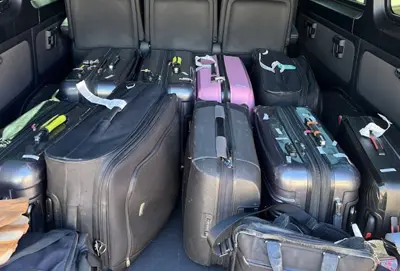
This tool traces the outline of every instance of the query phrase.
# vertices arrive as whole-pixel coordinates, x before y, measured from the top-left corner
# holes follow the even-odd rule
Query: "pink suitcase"
[[[197,75],[197,99],[206,101],[229,102],[242,105],[246,105],[251,111],[255,105],[254,95],[250,80],[244,65],[239,57],[227,56],[217,55],[219,56],[214,56],[196,57]]]

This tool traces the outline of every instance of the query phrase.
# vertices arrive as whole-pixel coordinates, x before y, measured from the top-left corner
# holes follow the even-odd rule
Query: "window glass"
[[[367,0],[355,0],[356,2],[361,4],[365,4],[365,1]]]
[[[32,3],[33,7],[38,8],[45,6],[54,2],[59,1],[57,0],[31,0],[31,5]]]
[[[400,0],[391,0],[391,8],[394,14],[395,13],[396,15],[400,15]]]

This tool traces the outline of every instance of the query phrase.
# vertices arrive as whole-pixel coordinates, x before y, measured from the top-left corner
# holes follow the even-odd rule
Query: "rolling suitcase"
[[[339,228],[346,229],[353,220],[356,212],[355,207],[359,197],[358,192],[360,181],[359,173],[339,146],[331,138],[310,109],[302,107],[269,107],[257,106],[255,112],[255,133],[261,167],[263,171],[263,183],[266,188],[268,198],[264,199],[266,203],[289,203],[300,207],[321,222],[331,223]]]
[[[150,54],[144,58],[137,80],[143,82],[160,84],[166,88],[167,93],[172,94],[176,94],[179,99],[179,104],[181,131],[181,150],[182,164],[186,144],[189,125],[192,115],[195,97],[195,80],[194,57],[192,53],[188,51],[178,51],[152,50]]]
[[[139,57],[136,49],[132,49],[99,48],[101,49],[94,49],[88,54],[80,65],[74,69],[60,85],[60,99],[72,102],[86,102],[85,98],[80,94],[76,86],[76,84],[83,80],[87,82],[93,94],[102,98],[107,98],[116,88],[120,84],[132,79]]]
[[[239,57],[217,55],[219,56],[214,56],[196,57],[197,75],[197,99],[206,101],[229,102],[234,104],[245,105],[250,110],[252,110],[255,104],[253,91],[251,83],[245,67]]]
[[[253,55],[253,61],[254,63],[251,75],[256,90],[255,95],[259,105],[270,106],[298,106],[309,107],[317,114],[321,113],[320,90],[314,75],[305,57],[301,56],[297,58],[290,58],[283,53],[269,50],[256,50]]]
[[[96,253],[101,259],[103,269],[124,270],[139,254],[164,225],[174,207],[179,188],[179,115],[176,95],[167,95],[161,87],[155,84],[136,83],[134,87],[118,96],[127,103],[124,107],[110,110],[103,107],[96,107],[89,116],[54,145],[46,150],[45,156],[47,169],[49,203],[52,207],[56,228],[69,228],[88,233],[90,241]]]
[[[34,116],[31,115],[32,111],[27,113],[8,126],[2,131],[3,139],[0,146],[0,197],[3,199],[10,199],[24,197],[28,198],[30,206],[28,210],[28,214],[30,218],[30,229],[36,232],[43,231],[47,228],[45,222],[46,215],[45,210],[45,190],[46,172],[43,154],[45,150],[56,142],[60,136],[79,123],[80,121],[90,109],[90,107],[63,102],[49,100],[45,102]],[[33,116],[27,121],[28,116]],[[65,121],[62,119],[65,115]]]
[[[257,210],[260,203],[261,175],[256,153],[251,129],[248,118],[247,108],[233,104],[222,105],[215,102],[197,102],[195,106],[193,123],[189,137],[184,175],[183,196],[183,209],[184,223],[183,231],[184,247],[187,254],[193,261],[202,265],[222,264],[226,266],[226,261],[213,257],[210,248],[207,243],[206,237],[211,227],[220,221],[235,214]]]
[[[381,136],[377,138],[372,132],[369,138],[362,136],[360,131],[370,123],[376,123],[381,127],[387,127],[388,124],[380,123],[378,118],[365,117],[344,117],[341,123],[337,139],[340,144],[360,171],[361,175],[360,201],[358,213],[358,224],[365,238],[383,238],[387,232],[397,232],[399,228],[398,224],[400,200],[399,194],[400,188],[400,159],[399,161],[400,147],[398,140],[400,134],[396,127],[392,127]]]

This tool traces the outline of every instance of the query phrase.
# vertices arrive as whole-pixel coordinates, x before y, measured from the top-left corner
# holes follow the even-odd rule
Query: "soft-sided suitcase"
[[[176,96],[166,94],[164,90],[155,84],[136,83],[129,91],[120,94],[119,98],[127,102],[126,106],[121,110],[98,107],[81,123],[45,152],[48,182],[47,186],[48,196],[51,203],[57,228],[70,228],[87,233],[97,255],[101,257],[103,269],[121,270],[130,266],[131,262],[157,234],[167,220],[175,204],[179,188],[179,115]]]
[[[356,211],[355,207],[358,200],[358,191],[360,184],[359,173],[342,150],[326,131],[315,116],[308,108],[300,107],[269,107],[257,106],[255,112],[255,133],[260,163],[263,173],[263,184],[265,185],[268,197],[264,198],[266,203],[289,203],[302,208],[320,222],[331,223],[339,228],[347,229]]]
[[[56,142],[60,137],[79,123],[91,107],[72,104],[67,102],[59,102],[50,100],[45,102],[36,115],[16,134],[3,142],[0,146],[0,197],[3,199],[10,199],[24,197],[28,198],[30,206],[28,210],[28,214],[30,218],[30,229],[33,231],[42,231],[46,229],[45,218],[45,183],[46,177],[45,164],[43,154],[45,150]],[[62,115],[66,116],[66,121],[57,126],[53,126],[49,134],[40,127],[58,115]],[[17,132],[17,128],[24,122],[24,120],[30,113],[28,112],[13,123],[8,126],[2,131],[4,136],[10,132]]]
[[[277,271],[288,270],[311,271],[325,271],[329,270],[342,271],[355,270],[364,271],[389,270],[384,268],[378,269],[379,260],[374,251],[374,246],[360,237],[345,238],[334,243],[316,238],[280,227],[269,222],[256,217],[246,217],[241,219],[236,217],[233,217],[223,221],[210,230],[208,240],[215,254],[219,256],[223,255],[222,253],[230,255],[231,263],[229,271],[255,271],[270,270]],[[228,250],[221,245],[228,245]]]
[[[337,139],[340,144],[360,171],[361,175],[360,201],[358,211],[358,224],[365,238],[383,238],[387,232],[398,231],[398,227],[400,199],[399,193],[400,189],[400,147],[399,143],[400,134],[396,127],[392,127],[378,138],[371,134],[371,138],[364,137],[360,134],[360,130],[370,123],[375,123],[384,129],[388,126],[383,121],[379,122],[379,118],[363,117],[344,117],[341,123]]]
[[[99,48],[101,49],[94,49],[88,54],[80,65],[74,69],[60,85],[60,98],[72,102],[86,102],[85,98],[80,94],[76,86],[80,81],[85,80],[94,94],[102,98],[107,98],[116,88],[120,84],[132,79],[138,59],[139,59],[137,51],[138,50],[132,49]]]
[[[249,110],[252,110],[255,104],[253,91],[251,83],[245,67],[239,57],[218,55],[219,56],[214,56],[196,57],[197,75],[197,99],[207,101],[228,102],[235,104],[243,105],[247,106]]]
[[[311,108],[315,113],[319,114],[321,110],[320,95],[320,90],[314,75],[305,57],[301,56],[297,58],[290,58],[283,53],[270,50],[256,50],[253,55],[253,59],[254,63],[251,75],[255,89],[255,96],[258,104],[266,106],[302,106]]]
[[[188,51],[178,51],[152,50],[150,54],[144,58],[138,76],[137,81],[160,84],[166,88],[167,93],[172,94],[176,94],[179,99],[181,132],[181,151],[182,161],[188,133],[189,125],[192,115],[195,97],[195,80],[194,57],[192,53]]]
[[[207,243],[206,237],[211,227],[220,221],[235,214],[251,211],[258,209],[260,202],[261,177],[251,129],[248,118],[248,110],[244,107],[232,104],[221,105],[215,102],[197,102],[195,106],[194,117],[189,136],[184,176],[183,195],[183,204],[184,226],[183,231],[184,247],[187,254],[194,262],[204,265],[221,264],[226,265],[226,263],[217,258],[213,258],[210,248]]]

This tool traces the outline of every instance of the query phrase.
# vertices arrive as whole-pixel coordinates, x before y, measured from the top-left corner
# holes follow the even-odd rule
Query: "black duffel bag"
[[[349,236],[347,233],[323,223],[305,223],[299,217],[310,217],[300,210],[299,215],[295,214],[295,223],[282,223],[279,217],[272,223],[257,217],[240,215],[229,218],[220,222],[211,229],[207,238],[214,254],[221,257],[230,254],[230,271],[259,271],[264,270],[281,271],[285,270],[330,271],[345,271],[349,270],[366,271],[377,270],[379,261],[374,252],[372,246],[361,237],[348,237],[334,242],[325,240],[304,234],[305,229],[296,229],[301,223],[303,228],[316,229],[308,233],[326,238],[325,234],[320,234],[325,226],[332,235],[330,239],[334,239]],[[284,213],[284,217],[289,216]]]
[[[296,58],[290,58],[283,53],[264,49],[258,49],[253,52],[253,61],[254,63],[251,74],[253,86],[255,91],[255,96],[257,105],[272,106],[301,106],[308,107],[316,113],[319,114],[321,110],[320,94],[320,90],[314,75],[308,62],[304,56]]]
[[[19,242],[17,250],[9,260],[4,265],[0,266],[0,270],[4,271],[29,270],[58,271],[90,271],[100,266],[99,260],[94,254],[87,242],[87,235],[78,233],[74,231],[65,229],[51,231],[47,233],[29,233],[22,238]]]

